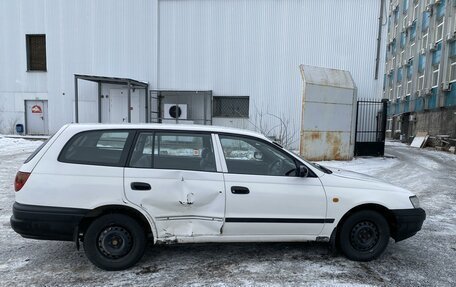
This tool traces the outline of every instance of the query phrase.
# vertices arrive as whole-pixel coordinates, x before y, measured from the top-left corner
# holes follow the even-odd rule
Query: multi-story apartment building
[[[418,132],[422,131],[434,135],[445,134],[455,137],[456,133],[456,0],[391,0],[389,8],[387,45],[384,82],[384,97],[390,101],[388,112],[387,133],[392,137],[397,138],[401,136],[405,140],[409,140]]]

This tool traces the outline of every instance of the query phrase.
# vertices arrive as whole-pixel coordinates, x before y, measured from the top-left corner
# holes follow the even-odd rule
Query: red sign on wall
[[[37,105],[33,105],[35,106],[32,106],[31,111],[32,113],[36,113],[40,114],[42,113],[42,109],[41,106]]]

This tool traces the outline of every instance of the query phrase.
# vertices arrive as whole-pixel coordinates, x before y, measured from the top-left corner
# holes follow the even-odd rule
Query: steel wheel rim
[[[375,247],[378,243],[380,239],[380,233],[377,225],[370,221],[361,221],[356,224],[352,229],[350,235],[350,242],[353,248],[359,251],[368,251]]]
[[[113,259],[117,259],[123,257],[128,254],[131,250],[133,245],[133,240],[130,232],[126,229],[120,226],[111,226],[106,228],[99,234],[97,242],[97,246],[102,255],[108,258]]]

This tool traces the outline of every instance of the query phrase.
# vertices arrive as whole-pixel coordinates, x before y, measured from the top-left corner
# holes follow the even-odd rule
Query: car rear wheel
[[[378,258],[385,250],[389,242],[390,232],[388,223],[383,215],[375,211],[369,210],[363,210],[350,215],[343,224],[339,236],[339,245],[341,250],[347,258],[357,261],[369,261]]]
[[[105,270],[122,270],[131,267],[140,260],[144,253],[147,241],[145,231],[139,223],[131,217],[121,214],[107,214],[96,219],[90,224],[84,236],[83,244],[86,255],[91,262],[98,267]]]

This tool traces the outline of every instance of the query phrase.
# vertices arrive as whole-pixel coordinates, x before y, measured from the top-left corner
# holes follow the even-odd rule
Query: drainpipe
[[[379,69],[380,55],[381,44],[382,30],[383,16],[384,4],[384,0],[380,0],[381,4],[380,5],[380,15],[378,21],[378,27],[377,46],[376,58],[375,75],[375,80],[379,79],[378,78]]]

